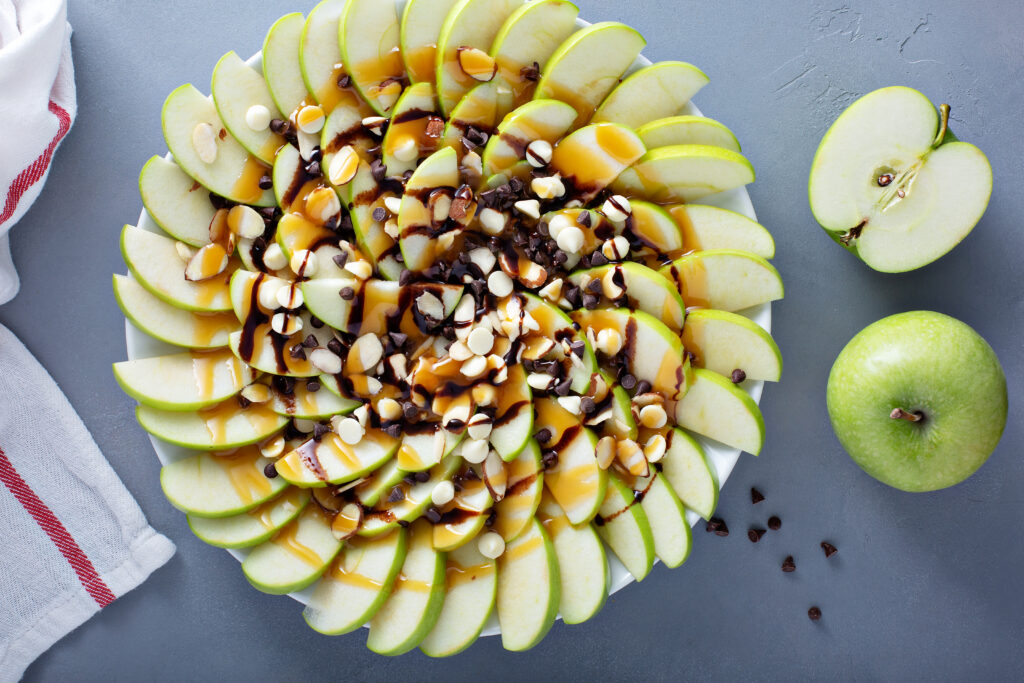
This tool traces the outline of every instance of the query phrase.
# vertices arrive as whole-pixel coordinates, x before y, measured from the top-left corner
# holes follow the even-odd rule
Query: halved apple
[[[283,528],[271,539],[255,547],[242,563],[243,573],[252,585],[262,592],[277,595],[282,595],[303,589],[317,580],[342,548],[343,543],[334,536],[329,519],[317,504],[308,505],[295,520]]]
[[[342,61],[355,86],[363,97],[379,114],[389,115],[401,89],[401,80],[404,76],[404,66],[401,59],[399,40],[399,21],[395,4],[378,0],[348,0],[341,14],[338,30]]]
[[[687,254],[661,269],[661,274],[678,284],[684,301],[688,307],[709,308],[733,312],[771,301],[783,298],[785,289],[778,271],[767,261],[750,253],[733,250],[707,250]]]
[[[688,392],[676,405],[675,416],[677,425],[730,446],[758,456],[764,440],[764,423],[760,410],[752,398],[723,376],[705,369],[695,369],[693,382]]]
[[[591,200],[615,181],[636,162],[644,157],[646,149],[636,133],[622,125],[613,123],[597,123],[578,129],[558,143],[553,153],[550,167],[562,176],[571,180],[579,199],[585,203]]]
[[[727,377],[731,376],[734,370],[742,370],[746,379],[772,381],[779,381],[782,368],[782,357],[777,345],[766,331],[748,318],[732,313],[709,309],[701,309],[690,312],[683,333],[684,346],[694,355],[693,366],[706,368]]]
[[[303,78],[298,57],[305,20],[301,13],[296,12],[281,17],[270,28],[264,41],[262,51],[262,68],[267,87],[278,110],[288,116],[297,110],[308,94]]]
[[[596,279],[603,282],[607,278],[623,290],[633,309],[647,313],[664,323],[669,329],[678,334],[682,331],[686,315],[684,301],[674,286],[656,271],[634,262],[608,264],[587,270],[577,271],[570,276],[569,280],[578,286]]]
[[[167,411],[144,405],[136,406],[136,417],[141,426],[152,435],[169,443],[204,451],[231,449],[261,441],[284,427],[288,419],[277,415],[261,404],[254,404],[244,409],[232,398],[220,404],[198,411]]]
[[[416,168],[422,152],[434,152],[432,148],[424,149],[425,135],[429,119],[436,112],[436,99],[433,84],[428,82],[421,82],[408,87],[394,106],[394,111],[390,124],[385,133],[382,146],[382,160],[386,167],[389,175],[400,176]],[[409,154],[407,147],[416,150]],[[400,159],[399,154],[407,154]]]
[[[263,470],[273,460],[263,457],[257,447],[245,447],[233,453],[218,455],[203,453],[170,463],[161,469],[160,481],[164,494],[175,507],[193,516],[215,518],[228,517],[246,512],[276,497],[288,486],[287,482],[277,479],[268,479]]]
[[[406,4],[402,17],[400,31],[401,54],[410,83],[427,82],[436,83],[436,60],[437,46],[442,27],[447,16],[459,0],[410,0]]]
[[[115,378],[124,391],[137,400],[153,407],[168,410],[198,410],[223,401],[235,395],[245,386],[256,379],[257,373],[243,363],[227,349],[208,352],[195,351],[124,361],[112,364]]]
[[[312,629],[327,635],[339,635],[356,630],[372,618],[391,594],[407,553],[407,534],[402,528],[392,533],[375,539],[349,538],[334,562],[317,584],[303,612],[303,618]]]
[[[652,120],[637,128],[637,132],[648,149],[678,145],[698,144],[724,148],[737,153],[741,152],[740,144],[732,131],[718,121],[703,116],[681,115]]]
[[[300,488],[290,487],[276,497],[252,509],[227,517],[211,518],[188,514],[187,519],[190,528],[195,535],[206,543],[217,547],[228,548],[242,548],[251,547],[265,542],[286,525],[292,522],[304,509],[310,500],[309,492]]]
[[[740,154],[723,148],[703,145],[677,145],[657,148],[648,152],[628,170],[624,171],[612,185],[613,191],[630,196],[641,197],[658,203],[689,202],[752,183],[755,178],[753,167],[747,159]]]
[[[350,445],[333,432],[326,433],[319,442],[312,438],[277,461],[276,468],[280,477],[289,482],[304,487],[322,487],[329,483],[338,484],[349,482],[375,470],[393,456],[398,447],[398,440],[377,429],[369,428],[358,443]]]
[[[592,122],[614,122],[636,129],[656,119],[675,115],[689,102],[693,95],[708,83],[709,79],[701,70],[692,64],[676,61],[664,61],[642,68],[633,73],[616,86],[600,105],[591,119]]]
[[[547,634],[554,622],[558,611],[561,582],[557,557],[551,540],[541,523],[534,519],[524,533],[506,546],[505,551],[498,560],[497,612],[501,630],[502,645],[509,651],[524,651],[533,647]]]
[[[682,231],[685,247],[689,251],[720,249],[730,249],[748,252],[765,259],[772,259],[775,254],[775,245],[771,234],[760,224],[741,214],[717,207],[694,204],[668,206],[669,212]]]
[[[606,496],[593,523],[599,535],[638,582],[643,580],[652,569],[655,556],[654,540],[647,516],[642,506],[634,496],[633,491],[616,476],[611,476],[609,480]]]
[[[272,167],[278,149],[285,144],[284,138],[268,128],[257,130],[249,126],[246,119],[249,108],[258,105],[266,107],[272,119],[283,118],[272,98],[266,83],[261,73],[247,65],[234,51],[226,53],[218,62],[212,76],[211,93],[218,115],[230,134],[252,155]]]
[[[665,435],[667,443],[666,453],[660,462],[662,475],[671,486],[685,507],[695,512],[705,519],[710,519],[718,504],[719,486],[715,468],[707,459],[705,452],[698,442],[681,429],[673,428]]]
[[[544,490],[544,474],[541,464],[541,456],[539,446],[531,438],[519,455],[507,465],[508,487],[504,498],[494,505],[496,515],[492,530],[502,535],[506,543],[518,537],[527,527],[538,507]]]
[[[445,147],[425,159],[416,169],[406,184],[406,192],[403,196],[398,217],[401,252],[408,270],[421,271],[434,264],[442,249],[433,226],[433,215],[424,196],[422,200],[418,195],[440,189],[454,193],[460,182],[457,154],[454,149]]]
[[[498,124],[497,131],[488,141],[482,157],[485,176],[490,176],[507,171],[524,159],[526,147],[534,141],[543,140],[554,146],[571,128],[577,115],[574,107],[556,100],[547,99],[528,102],[511,112]]]
[[[210,200],[209,192],[199,185],[174,162],[155,155],[144,165],[139,178],[139,189],[147,213],[163,230],[176,239],[195,247],[200,247],[210,242],[209,228],[216,211]]]
[[[597,438],[592,432],[581,425],[581,416],[570,414],[553,399],[539,398],[534,402],[537,415],[535,425],[538,431],[547,429],[552,437],[540,445],[542,449],[556,446],[557,464],[544,472],[544,486],[558,503],[573,524],[583,524],[592,519],[597,513],[604,500],[609,477],[607,471],[600,468],[595,457]]]
[[[430,657],[445,657],[454,655],[466,649],[476,640],[487,622],[495,606],[498,578],[496,562],[483,556],[475,543],[468,543],[448,553],[446,563],[446,590],[442,609],[435,625],[420,644],[420,649]]]
[[[113,286],[115,297],[123,313],[134,326],[151,336],[174,345],[199,349],[213,349],[227,346],[229,333],[239,329],[239,323],[232,312],[198,313],[177,308],[156,297],[130,276],[113,275]]]
[[[537,518],[550,536],[558,560],[560,581],[559,613],[566,624],[578,624],[590,619],[602,608],[607,598],[611,580],[611,575],[603,543],[592,525],[572,526],[557,502],[546,491],[537,512]]]

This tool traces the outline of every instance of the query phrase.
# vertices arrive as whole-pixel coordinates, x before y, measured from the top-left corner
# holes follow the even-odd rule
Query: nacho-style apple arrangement
[[[254,587],[274,595],[309,589],[305,618],[319,632],[341,635],[369,623],[368,648],[386,655],[418,647],[431,656],[453,655],[474,642],[495,610],[505,648],[523,651],[541,640],[559,614],[568,623],[581,623],[601,609],[609,588],[608,548],[639,581],[657,558],[674,568],[691,551],[687,510],[709,518],[719,496],[716,472],[694,434],[757,455],[765,426],[743,380],[779,380],[782,360],[770,335],[743,313],[783,295],[769,232],[738,213],[688,203],[751,182],[755,175],[731,133],[717,121],[679,113],[708,78],[690,63],[668,62],[635,69],[644,40],[623,23],[578,24],[576,6],[561,0],[409,0],[402,13],[383,0],[325,0],[307,16],[288,14],[270,28],[259,72],[230,52],[216,65],[210,99],[188,84],[172,92],[163,109],[163,129],[173,160],[155,157],[144,167],[139,183],[147,214],[164,233],[126,226],[120,244],[131,274],[113,279],[118,303],[134,326],[182,351],[115,364],[116,379],[138,401],[137,420],[155,437],[193,452],[163,467],[160,482],[200,539],[217,546],[247,550],[241,569]]]
[[[946,104],[937,109],[920,91],[898,86],[879,89],[861,97],[842,113],[823,139],[813,161],[809,183],[810,206],[816,219],[829,235],[875,270],[885,272],[904,272],[927,265],[948,252],[968,235],[984,214],[992,189],[992,170],[986,157],[976,146],[957,140],[948,127],[950,108]]]

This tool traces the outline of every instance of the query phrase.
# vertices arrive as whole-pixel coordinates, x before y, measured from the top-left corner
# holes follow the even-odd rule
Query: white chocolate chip
[[[507,221],[507,217],[503,213],[491,208],[486,208],[481,211],[479,216],[481,225],[485,233],[492,236],[500,234],[505,228]]]
[[[549,221],[548,226],[549,236],[553,239],[557,239],[558,235],[564,230],[570,227],[576,227],[577,223],[571,216],[565,213],[558,213]]]
[[[322,187],[311,192],[307,197],[305,203],[305,213],[311,219],[320,223],[325,223],[340,212],[342,208],[340,200],[337,194],[332,188]]]
[[[540,373],[532,373],[527,376],[527,383],[531,388],[543,391],[548,389],[554,384],[554,379],[551,375]]]
[[[193,130],[192,135],[192,145],[194,150],[201,161],[206,164],[211,164],[216,160],[218,151],[217,144],[217,133],[212,125],[204,122],[196,125]]]
[[[505,551],[505,542],[502,536],[496,532],[491,531],[482,535],[478,541],[478,551],[485,557],[489,559],[498,559]]]
[[[360,280],[365,280],[371,277],[373,269],[371,264],[367,261],[361,261],[351,261],[345,264],[344,269],[351,273]]]
[[[179,257],[187,264],[194,256],[197,250],[194,248],[180,241],[175,243],[175,249]]]
[[[265,106],[260,104],[256,104],[249,107],[246,112],[245,117],[246,124],[251,130],[258,131],[266,130],[269,126],[271,119],[271,111]]]
[[[601,250],[603,255],[611,261],[616,261],[623,260],[629,253],[629,241],[624,237],[620,235],[604,242]]]
[[[486,459],[489,448],[487,440],[469,440],[464,442],[461,448],[461,455],[463,459],[472,464],[480,464]]]
[[[393,219],[388,219],[385,223],[383,228],[385,233],[394,240],[398,240],[400,236],[400,230],[397,222]]]
[[[258,294],[258,300],[260,305],[264,308],[271,311],[275,310],[280,305],[277,297],[279,290],[286,289],[289,285],[280,283],[282,281],[274,279],[265,281],[259,285]]]
[[[442,302],[438,297],[429,292],[425,292],[415,299],[415,305],[418,311],[425,317],[438,321],[444,320],[445,316]]]
[[[567,396],[558,398],[558,402],[561,407],[572,414],[577,415],[581,413],[581,397],[577,396]]]
[[[336,375],[340,373],[342,369],[342,362],[340,357],[328,349],[322,348],[318,348],[311,351],[309,355],[309,360],[312,365],[323,373],[331,375]]]
[[[286,286],[282,286],[277,290],[275,298],[280,306],[290,310],[294,310],[299,308],[304,304],[304,298],[301,290],[296,284]]]
[[[487,283],[488,289],[490,293],[497,297],[502,298],[512,293],[513,289],[513,283],[510,277],[502,271],[498,270],[493,272],[488,276]]]
[[[660,405],[656,404],[652,404],[642,408],[639,413],[640,422],[643,426],[655,429],[658,429],[666,425],[667,420],[667,415],[665,409]]]
[[[264,384],[257,383],[251,384],[243,388],[241,392],[241,396],[250,402],[260,404],[265,403],[271,399],[272,395],[270,389]]]
[[[478,266],[484,275],[488,275],[493,269],[496,262],[496,257],[489,249],[481,247],[470,251],[468,255],[471,262]]]
[[[470,438],[479,440],[488,438],[492,432],[493,422],[491,417],[483,413],[476,413],[468,422],[467,433]]]
[[[389,196],[384,199],[385,208],[394,215],[398,214],[400,210],[402,202],[401,197]]]
[[[375,367],[383,355],[383,347],[379,337],[375,334],[368,334],[361,335],[352,345],[348,354],[348,361],[355,372],[365,372]]]
[[[304,277],[310,277],[316,273],[318,264],[316,255],[311,250],[298,250],[293,253],[289,263],[290,268],[297,276]]]
[[[337,433],[341,440],[347,444],[352,445],[358,444],[361,440],[365,432],[364,427],[355,419],[350,417],[340,420],[337,426]]]
[[[386,118],[378,116],[371,116],[362,119],[362,125],[370,132],[375,135],[380,136],[384,126],[387,122]]]
[[[541,139],[533,141],[529,144],[526,150],[526,159],[531,166],[535,168],[540,168],[545,166],[551,161],[553,153],[552,145],[546,140]]]
[[[551,199],[563,196],[566,190],[561,178],[556,174],[555,176],[535,178],[531,181],[531,189],[535,195],[542,199]]]
[[[299,418],[293,418],[293,424],[295,429],[305,434],[313,432],[315,427],[315,423],[312,420]]]
[[[358,421],[361,426],[366,427],[369,419],[369,408],[368,404],[363,404],[353,411],[351,415]]]
[[[481,356],[473,356],[461,365],[460,372],[468,378],[476,378],[483,374],[487,369],[487,361],[485,357]]]
[[[538,200],[521,200],[514,203],[514,208],[525,216],[536,219],[540,217],[540,205]]]
[[[578,254],[584,243],[584,235],[581,229],[574,226],[570,226],[561,231],[556,238],[556,242],[558,247],[567,254]]]
[[[469,349],[464,342],[457,340],[451,344],[448,350],[450,357],[454,360],[460,362],[465,361],[473,357],[473,353]]]
[[[260,452],[264,457],[273,458],[282,454],[285,446],[285,440],[282,434],[277,434],[260,446]]]
[[[616,452],[616,443],[614,437],[610,436],[605,436],[598,441],[595,454],[598,464],[601,469],[607,470],[611,465],[615,458]]]
[[[411,136],[404,136],[396,143],[392,152],[393,156],[400,161],[405,162],[410,162],[416,160],[419,154],[419,146],[415,138]]]
[[[431,493],[431,501],[436,506],[443,506],[449,503],[454,499],[455,491],[453,483],[449,479],[438,483],[433,489]]]
[[[470,351],[477,355],[485,355],[489,353],[493,347],[494,343],[494,336],[490,329],[480,326],[472,330],[467,339],[466,343]]]
[[[272,242],[267,248],[263,256],[263,262],[266,267],[275,271],[285,268],[289,262],[279,244]]]
[[[621,333],[617,330],[613,328],[604,328],[597,333],[595,346],[597,350],[609,356],[613,356],[617,354],[622,350],[623,340]]]
[[[378,414],[382,420],[390,421],[401,419],[403,412],[401,405],[395,400],[391,398],[382,398],[377,404],[376,409]]]
[[[358,153],[351,145],[347,145],[334,154],[328,166],[328,180],[332,185],[339,186],[349,183],[354,177],[358,169],[359,163]]]
[[[620,222],[626,220],[632,211],[630,203],[627,198],[621,195],[614,195],[604,202],[602,209],[602,213],[610,220],[614,222]]]
[[[538,291],[538,294],[549,301],[556,302],[560,299],[563,285],[563,281],[559,278],[552,281]]]
[[[658,463],[665,455],[667,446],[665,437],[660,434],[654,434],[646,443],[644,449],[644,454],[649,463]]]
[[[296,115],[296,122],[299,129],[306,134],[315,135],[321,131],[325,122],[325,114],[323,109],[317,105],[308,105],[301,108]]]

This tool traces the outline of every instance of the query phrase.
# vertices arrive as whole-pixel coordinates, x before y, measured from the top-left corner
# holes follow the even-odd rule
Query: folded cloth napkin
[[[102,456],[92,438],[51,377],[12,334],[0,324],[0,682],[15,681],[38,655],[110,602],[139,584],[175,552],[171,542],[150,528],[142,512]],[[6,234],[38,195],[55,148],[70,127],[75,114],[75,95],[65,0],[0,0],[0,281],[0,304],[13,297],[19,285],[10,258]]]

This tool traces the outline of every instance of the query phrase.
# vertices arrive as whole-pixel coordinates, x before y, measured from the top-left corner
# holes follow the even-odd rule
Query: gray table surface
[[[125,357],[122,317],[110,292],[110,274],[125,271],[116,245],[120,227],[138,216],[137,173],[148,156],[165,151],[158,117],[165,94],[187,80],[207,89],[213,64],[229,48],[245,56],[260,48],[265,31],[280,13],[310,9],[303,4],[184,0],[164,3],[72,0],[70,9],[79,99],[78,120],[58,153],[45,191],[11,236],[22,279],[22,294],[0,310],[0,321],[12,329],[52,373],[149,519],[178,545],[177,555],[138,589],[123,597],[43,655],[27,674],[29,680],[479,679],[789,679],[1018,679],[1024,677],[1024,582],[1022,430],[1024,303],[1019,277],[1024,200],[1020,116],[1024,70],[1024,6],[1017,0],[912,2],[788,0],[784,3],[578,0],[586,20],[626,20],[647,36],[649,58],[692,60],[713,79],[697,99],[704,111],[733,127],[759,174],[750,192],[760,218],[775,234],[788,296],[773,310],[775,334],[787,363],[782,383],[764,392],[767,445],[759,458],[744,456],[723,491],[719,511],[734,533],[723,539],[697,530],[692,557],[677,571],[658,566],[646,580],[613,596],[598,616],[582,626],[557,625],[529,654],[504,653],[497,638],[484,639],[456,658],[434,662],[419,652],[388,660],[365,650],[363,633],[332,639],[308,630],[291,598],[263,596],[246,583],[234,558],[195,539],[159,490],[157,459],[110,372],[110,364]],[[829,427],[824,402],[825,381],[835,355],[857,330],[887,314],[933,308],[972,324],[997,349],[1008,375],[1012,405],[1005,438],[987,465],[963,485],[932,494],[902,494],[870,479],[842,452]],[[935,264],[905,276],[873,273],[833,244],[816,225],[807,206],[805,183],[815,146],[834,117],[859,94],[893,83],[909,85],[952,105],[954,130],[990,155],[996,183],[988,213],[965,243]],[[754,546],[744,532],[776,513],[783,527]],[[840,548],[828,562],[817,545],[826,538]],[[768,500],[752,508],[748,492],[756,484]],[[783,575],[779,563],[792,553],[797,572]],[[825,614],[816,624],[805,613],[816,603]]]

